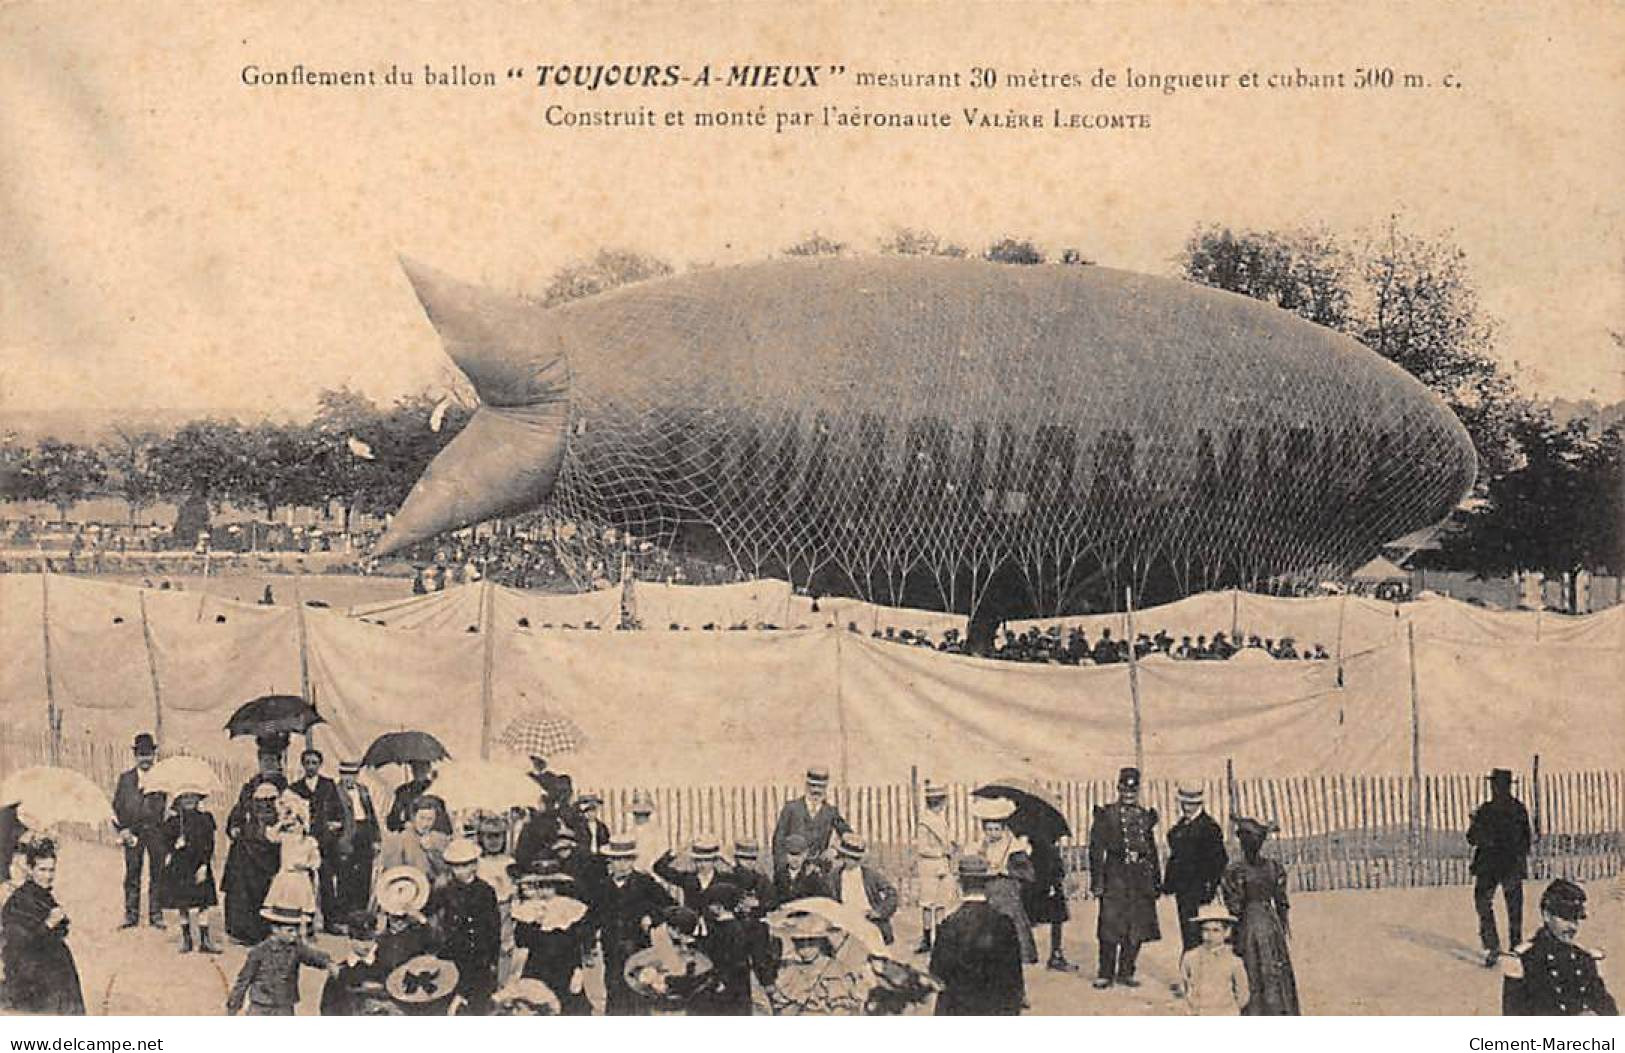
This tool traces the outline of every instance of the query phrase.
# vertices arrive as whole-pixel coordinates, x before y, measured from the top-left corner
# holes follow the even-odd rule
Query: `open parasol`
[[[566,753],[578,752],[587,745],[587,737],[572,719],[542,710],[531,710],[523,713],[510,722],[497,739],[499,745],[521,755],[549,758]]]
[[[435,779],[433,792],[444,800],[449,810],[458,811],[473,809],[501,813],[512,807],[535,805],[539,791],[536,782],[525,772],[517,768],[482,760],[451,760],[440,769]]]
[[[841,933],[852,939],[866,955],[890,956],[890,952],[878,927],[842,902],[826,897],[810,897],[784,903],[766,918],[770,928],[783,928],[799,915],[811,914],[821,918]],[[838,938],[833,941],[838,956],[844,941]]]
[[[297,695],[272,694],[258,697],[244,704],[235,711],[225,726],[231,737],[284,735],[306,732],[309,727],[325,721],[310,702]]]
[[[192,793],[208,796],[217,796],[223,791],[219,780],[211,767],[199,758],[185,755],[171,757],[156,763],[145,777],[144,786],[150,792],[162,792],[174,797],[184,793]]]
[[[1052,841],[1071,836],[1071,828],[1054,793],[1034,781],[1015,777],[993,780],[973,791],[975,797],[1009,799],[1018,808],[1008,823],[1012,831],[1025,836],[1038,835]]]
[[[113,814],[107,794],[82,774],[65,768],[39,766],[24,769],[8,777],[0,787],[0,807],[17,805],[21,816],[32,828],[45,829],[62,822],[97,824],[112,820]]]
[[[381,767],[391,764],[407,764],[413,761],[431,763],[450,758],[449,754],[441,743],[433,735],[422,731],[408,730],[387,733],[374,740],[364,753],[363,764],[368,767]]]

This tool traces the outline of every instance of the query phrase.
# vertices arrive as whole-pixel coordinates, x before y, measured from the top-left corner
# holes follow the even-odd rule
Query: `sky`
[[[1485,309],[1501,322],[1499,352],[1532,395],[1614,401],[1625,397],[1625,369],[1609,331],[1625,331],[1625,201],[1618,190],[1625,147],[1625,25],[1615,4],[1403,4],[745,5],[75,5],[72,19],[50,4],[12,3],[0,9],[0,410],[226,407],[280,413],[308,410],[320,389],[350,384],[380,398],[441,384],[449,364],[397,264],[401,253],[499,289],[538,290],[559,266],[613,244],[685,264],[729,264],[768,257],[813,229],[866,249],[897,226],[922,227],[975,247],[1008,233],[1032,237],[1052,251],[1073,245],[1102,264],[1163,274],[1196,226],[1378,228],[1396,214],[1407,231],[1452,237],[1465,251]],[[525,82],[488,89],[248,88],[242,67],[528,67],[540,62],[843,63],[849,70],[1053,72],[1346,71],[1369,64],[1457,78],[1463,88],[1318,92],[862,91],[837,78],[816,91],[542,91]],[[1132,133],[1041,130],[803,131],[548,128],[544,107],[742,108],[764,102],[771,108],[1001,109],[1148,112],[1153,127]]]

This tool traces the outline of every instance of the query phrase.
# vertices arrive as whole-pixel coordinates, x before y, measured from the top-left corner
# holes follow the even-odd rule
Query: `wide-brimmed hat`
[[[259,910],[261,917],[274,924],[301,925],[307,916],[300,907],[292,904],[268,903]]]
[[[449,865],[460,865],[477,862],[480,856],[480,849],[474,841],[466,838],[458,838],[453,840],[448,844],[443,853],[443,861]]]
[[[852,859],[861,859],[867,854],[867,845],[865,839],[854,832],[848,832],[841,835],[837,847],[837,851],[840,856]]]
[[[791,914],[784,918],[770,923],[773,930],[783,937],[793,940],[828,940],[836,930],[830,921],[817,914],[809,912],[799,912]]]
[[[501,1006],[525,1005],[536,1011],[540,1015],[553,1015],[560,1012],[561,1006],[557,996],[543,981],[532,978],[520,978],[511,981],[493,995],[493,1001]]]
[[[1237,924],[1237,919],[1227,911],[1223,905],[1215,901],[1201,906],[1195,915],[1190,919],[1189,924],[1198,926],[1211,922],[1220,922],[1232,925]]]
[[[422,909],[429,897],[431,885],[428,877],[416,867],[403,865],[389,868],[380,873],[375,883],[374,895],[380,911],[386,914],[406,915]]]
[[[1495,768],[1486,776],[1487,780],[1493,783],[1498,782],[1504,782],[1510,784],[1513,779],[1513,774],[1510,770],[1502,768]]]
[[[575,883],[574,877],[565,871],[557,860],[543,858],[536,860],[527,866],[515,863],[508,868],[510,876],[516,885],[531,885],[550,884],[562,886]]]
[[[385,982],[386,990],[393,999],[404,1004],[424,1004],[450,998],[454,994],[459,978],[459,971],[455,963],[425,954],[410,959],[391,972]]]
[[[1238,835],[1246,834],[1263,838],[1278,829],[1274,823],[1267,823],[1248,817],[1237,817],[1233,822]]]
[[[982,821],[1006,821],[1015,813],[1016,805],[1012,800],[1002,797],[973,798],[971,809],[973,817]]]

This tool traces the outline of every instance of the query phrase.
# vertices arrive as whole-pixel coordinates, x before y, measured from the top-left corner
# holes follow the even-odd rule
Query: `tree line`
[[[1435,392],[1461,420],[1475,443],[1480,468],[1473,499],[1447,526],[1429,565],[1496,573],[1529,569],[1561,574],[1581,568],[1625,572],[1620,426],[1556,421],[1548,410],[1522,393],[1497,353],[1498,327],[1480,306],[1466,254],[1446,236],[1423,237],[1404,230],[1395,219],[1381,229],[1340,236],[1323,229],[1239,230],[1213,224],[1194,230],[1173,262],[1176,275],[1186,280],[1253,297],[1350,336],[1399,366]],[[449,379],[446,394],[420,392],[384,405],[348,388],[324,391],[310,421],[290,423],[200,419],[167,431],[120,432],[96,445],[46,438],[30,446],[9,438],[0,443],[0,498],[50,503],[64,520],[75,504],[95,496],[116,496],[127,503],[132,521],[158,501],[216,509],[226,503],[262,510],[268,519],[288,507],[339,508],[348,530],[351,515],[390,513],[401,505],[419,474],[466,422],[477,399],[459,377]],[[674,272],[670,263],[636,251],[609,249],[557,271],[535,300],[548,307]],[[975,255],[990,262],[1013,265],[1092,265],[1095,261],[1076,247],[1051,255],[1031,237],[1002,236]],[[900,227],[875,246],[881,254],[970,257],[970,249],[925,230]],[[781,251],[788,256],[842,255],[855,251],[847,244],[814,231]]]

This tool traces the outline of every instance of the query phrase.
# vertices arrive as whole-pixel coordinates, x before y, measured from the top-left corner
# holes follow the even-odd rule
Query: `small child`
[[[324,986],[319,1010],[323,1016],[348,1016],[371,1015],[376,1001],[389,1001],[382,985],[387,975],[378,962],[377,918],[371,911],[361,911],[352,915],[347,922],[351,950],[346,958],[337,962]]]
[[[1184,954],[1181,960],[1182,994],[1190,1015],[1226,1016],[1240,1015],[1251,997],[1244,964],[1234,951],[1228,940],[1237,920],[1216,902],[1200,908],[1190,923],[1200,927],[1201,943]]]
[[[212,867],[216,836],[216,825],[213,816],[199,807],[206,792],[203,787],[188,787],[176,792],[172,805],[172,813],[165,818],[161,829],[167,852],[161,871],[160,888],[162,905],[178,912],[181,932],[180,953],[188,953],[194,950],[193,929],[195,923],[198,933],[197,950],[207,954],[221,954],[221,948],[214,943],[210,935],[208,915],[217,902],[217,889]]]
[[[271,924],[271,935],[251,949],[227,999],[226,1015],[236,1015],[247,1000],[247,1015],[292,1015],[299,998],[298,982],[300,965],[334,972],[331,957],[300,939],[305,914],[297,904],[270,903],[260,913]]]
[[[315,839],[309,835],[309,806],[306,800],[290,790],[283,792],[279,800],[281,816],[278,826],[272,836],[280,845],[280,866],[267,899],[298,907],[305,915],[305,936],[314,936],[317,901],[317,876],[321,861],[320,849]]]

